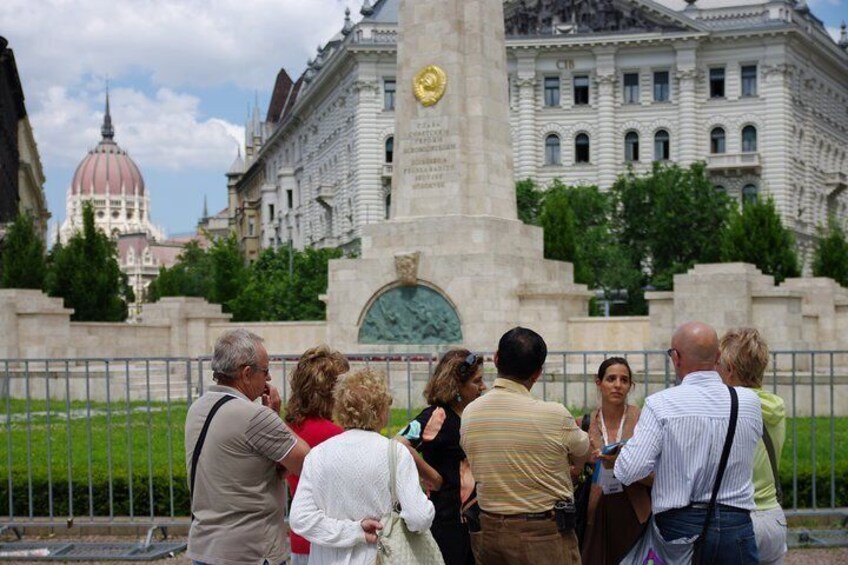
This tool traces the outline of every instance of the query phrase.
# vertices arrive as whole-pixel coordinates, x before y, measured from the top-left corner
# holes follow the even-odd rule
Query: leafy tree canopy
[[[827,229],[820,229],[819,237],[816,244],[813,261],[813,275],[819,277],[830,277],[842,286],[848,287],[848,241],[842,228],[837,219],[831,216],[829,219]]]
[[[0,276],[0,285],[4,288],[16,288],[39,289],[43,288],[46,271],[46,262],[44,246],[36,231],[31,217],[24,213],[19,215],[9,228],[3,242],[2,255],[2,276]]]
[[[800,276],[800,271],[794,245],[794,239],[790,231],[783,226],[773,201],[770,197],[745,203],[741,211],[733,211],[729,224],[721,239],[721,259],[726,262],[745,262],[755,264],[763,273],[773,275],[777,284],[788,278]]]
[[[96,228],[93,208],[90,203],[83,203],[83,230],[74,234],[65,245],[56,244],[49,255],[49,267],[45,285],[48,295],[64,298],[64,306],[75,309],[71,319],[77,321],[124,321],[128,312],[128,304],[134,302],[134,296],[126,275],[120,271],[115,243],[104,233]]]
[[[534,225],[538,225],[542,201],[544,196],[544,192],[538,188],[531,178],[516,182],[516,196],[518,217],[523,223]]]

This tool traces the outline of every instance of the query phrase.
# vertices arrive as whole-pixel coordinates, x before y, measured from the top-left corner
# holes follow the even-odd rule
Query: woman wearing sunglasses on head
[[[465,454],[460,445],[460,423],[464,408],[483,393],[486,387],[483,381],[482,357],[463,349],[455,349],[444,353],[423,393],[429,405],[399,433],[399,439],[414,451],[418,470],[437,512],[431,530],[442,552],[446,565],[474,564],[468,526],[462,514],[463,506],[474,498],[474,482]]]

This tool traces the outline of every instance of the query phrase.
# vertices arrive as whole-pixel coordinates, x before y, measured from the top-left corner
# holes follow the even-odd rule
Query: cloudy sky
[[[152,219],[171,235],[193,231],[207,197],[211,214],[226,206],[225,174],[243,140],[243,123],[257,95],[264,118],[275,76],[282,66],[296,79],[320,43],[326,41],[342,27],[345,7],[350,6],[357,20],[360,0],[87,0],[0,0],[0,34],[8,39],[16,59],[47,179],[45,188],[54,222],[64,219],[65,195],[76,165],[100,139],[105,86],[108,77],[116,141],[127,150],[142,170],[151,197]],[[807,0],[814,12],[836,36],[840,20],[848,17],[848,0]]]

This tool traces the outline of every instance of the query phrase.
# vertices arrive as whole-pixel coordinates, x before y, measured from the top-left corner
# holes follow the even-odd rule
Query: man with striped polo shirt
[[[471,535],[476,561],[485,565],[516,564],[537,565],[541,563],[579,564],[581,560],[574,528],[573,486],[570,476],[570,466],[582,467],[589,454],[589,437],[576,425],[573,417],[562,404],[534,399],[529,391],[542,374],[547,348],[541,336],[529,329],[516,326],[501,337],[494,359],[498,374],[492,390],[465,408],[461,423],[461,444],[467,456],[477,484],[481,531]]]
[[[719,358],[719,344],[717,334],[711,326],[698,322],[690,322],[681,326],[674,332],[668,352],[681,385],[655,393],[647,398],[633,437],[622,447],[615,463],[614,474],[626,486],[655,473],[652,495],[652,504],[656,523],[664,538],[668,541],[700,535],[707,516],[707,509],[716,479],[724,446],[730,427],[731,393],[715,369]],[[703,564],[743,564],[759,562],[750,512],[755,509],[752,478],[754,453],[762,433],[761,405],[758,396],[750,389],[734,386],[738,399],[738,414],[729,455],[706,537],[700,549]]]

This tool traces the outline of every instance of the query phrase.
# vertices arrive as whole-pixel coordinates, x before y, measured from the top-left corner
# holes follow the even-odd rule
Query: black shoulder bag
[[[205,421],[198,438],[193,451],[190,478],[190,494],[193,507],[193,496],[195,488],[196,471],[199,458],[211,421],[218,410],[227,402],[236,398],[236,397],[226,394],[213,405]],[[192,520],[195,519],[192,511]]]
[[[732,387],[728,386],[731,397],[731,408],[729,425],[720,460],[719,466],[705,520],[701,533],[695,543],[693,557],[692,561],[693,565],[700,565],[702,561],[701,553],[702,555],[704,541],[706,538],[713,511],[714,511],[718,494],[728,461],[730,452],[732,446],[737,425],[739,404],[736,390]]]

